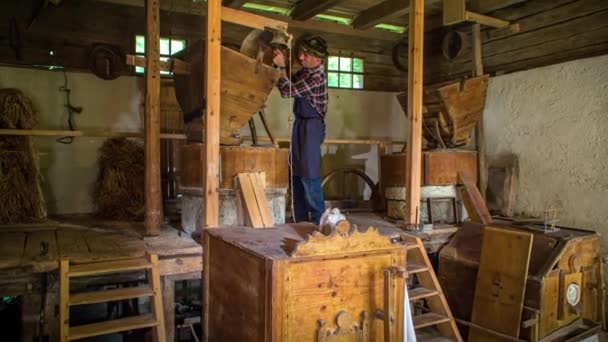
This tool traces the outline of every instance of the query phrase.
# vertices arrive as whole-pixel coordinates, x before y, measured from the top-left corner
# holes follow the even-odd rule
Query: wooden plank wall
[[[50,6],[44,9],[28,30],[26,24],[31,14],[31,1],[1,1],[0,9],[0,64],[64,64],[73,69],[88,69],[88,48],[92,42],[114,43],[128,53],[134,53],[134,34],[144,34],[145,21],[143,8],[91,1],[64,1],[60,7]],[[489,13],[489,15],[519,23],[521,31],[514,33],[484,27],[482,33],[483,64],[486,72],[494,75],[608,53],[608,2],[603,0],[534,0]],[[332,54],[365,58],[365,90],[401,91],[406,89],[406,73],[399,71],[393,66],[391,54],[397,39],[392,40],[388,37],[381,39],[364,38],[338,33],[317,33],[326,38]],[[442,56],[441,41],[447,28],[437,28],[425,33],[425,63],[424,82],[428,83],[471,75],[471,51],[465,51],[456,60],[448,61]],[[161,10],[161,35],[192,40],[204,37],[205,18],[196,14],[170,13]],[[239,46],[249,29],[224,22],[222,33],[222,43],[231,47]],[[16,18],[20,28],[23,61],[17,60],[8,38],[9,22],[12,17]],[[470,40],[470,26],[465,25],[455,28],[464,31]],[[289,30],[297,36],[305,32],[299,28]],[[407,67],[407,49],[404,49],[403,64]],[[319,22],[319,31],[324,29],[323,22]],[[54,57],[49,55],[50,49],[56,53]],[[424,18],[430,22],[437,18]]]
[[[496,11],[488,15],[518,23],[521,30],[517,33],[505,34],[506,31],[484,28],[481,35],[484,72],[492,74],[501,74],[543,66],[576,59],[590,57],[608,53],[608,2],[601,0],[540,0],[526,2],[518,6]],[[472,51],[466,51],[456,60],[449,62],[440,55],[440,51],[435,51],[429,58],[427,79],[442,80],[458,78],[470,73],[472,68]],[[442,34],[441,29],[429,33],[430,40],[439,39]],[[469,30],[467,37],[472,38]]]

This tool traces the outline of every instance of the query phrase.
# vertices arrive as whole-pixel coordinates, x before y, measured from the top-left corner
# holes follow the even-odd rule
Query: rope
[[[290,174],[290,200],[291,204],[292,222],[297,223],[295,216],[294,198],[293,165],[292,161],[293,153],[293,136],[292,132],[294,120],[293,106],[292,87],[292,49],[290,46],[289,51],[289,76],[290,86],[289,88],[290,114],[288,118],[289,133],[290,145],[289,162]]]
[[[75,107],[71,104],[70,100],[70,96],[71,90],[68,86],[68,80],[67,73],[64,67],[63,71],[64,81],[64,85],[59,88],[59,92],[65,92],[66,102],[65,106],[67,110],[68,116],[67,122],[70,131],[73,131],[75,127],[74,124],[74,114],[80,114],[83,108],[79,107]],[[63,144],[70,144],[74,141],[74,137],[70,136],[62,137],[56,139],[56,141]]]

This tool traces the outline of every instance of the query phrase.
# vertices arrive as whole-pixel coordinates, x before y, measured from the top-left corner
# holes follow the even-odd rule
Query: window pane
[[[144,73],[144,67],[142,67],[136,66],[135,68],[135,72],[139,74],[142,73]]]
[[[353,74],[353,88],[356,89],[363,89],[363,80],[364,76],[355,74],[354,76]]]
[[[352,71],[352,58],[342,57],[340,57],[340,71]]]
[[[145,37],[140,35],[137,35],[135,38],[135,43],[136,41],[135,52],[138,53],[145,53]]]
[[[334,72],[329,72],[328,75],[328,86],[331,87],[337,87],[339,86],[338,79],[338,73]]]
[[[163,55],[169,55],[170,53],[170,40],[166,38],[161,38],[160,41],[160,54]]]
[[[335,56],[330,56],[328,59],[328,70],[333,70],[338,71],[339,69],[339,57]]]
[[[160,73],[162,75],[170,75],[171,73],[172,72],[166,71],[161,70]],[[165,62],[169,60],[169,58],[167,57],[160,57],[160,60],[163,62]]]
[[[358,72],[363,73],[364,71],[363,63],[363,59],[357,58],[353,58],[353,72]]]
[[[171,40],[171,55],[172,55],[184,49],[185,47],[185,40]]]
[[[352,74],[342,73],[340,73],[339,78],[339,87],[342,88],[352,88]]]

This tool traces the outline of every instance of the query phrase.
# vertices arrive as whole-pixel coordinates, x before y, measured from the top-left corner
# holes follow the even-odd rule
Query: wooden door
[[[347,329],[353,331],[360,330],[359,334],[364,335],[363,339],[351,333],[343,334],[338,338],[326,339],[333,341],[383,341],[384,321],[376,318],[376,310],[384,310],[384,270],[391,265],[405,266],[405,254],[399,249],[395,251],[386,251],[378,253],[358,254],[346,256],[333,256],[325,259],[317,257],[285,263],[284,282],[284,296],[282,322],[282,341],[316,341],[318,334],[337,334],[336,329],[342,324],[342,332]],[[402,322],[402,309],[404,280],[395,278],[391,284],[394,295],[391,310],[395,315],[395,322]],[[395,340],[401,340],[402,332],[393,329]]]

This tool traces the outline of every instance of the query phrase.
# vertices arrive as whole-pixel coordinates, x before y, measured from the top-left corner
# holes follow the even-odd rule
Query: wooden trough
[[[428,142],[436,147],[454,147],[466,145],[470,139],[472,130],[479,120],[484,109],[489,75],[485,75],[463,81],[452,81],[424,86],[423,135]],[[396,96],[402,108],[407,116],[407,91]]]
[[[220,115],[220,144],[227,145],[237,145],[241,143],[239,132],[252,116],[261,109],[280,75],[279,71],[229,48],[221,47],[221,92]],[[204,41],[200,40],[176,56],[190,64],[190,74],[174,75],[176,96],[182,110],[185,114],[204,109],[204,80],[205,64]]]

